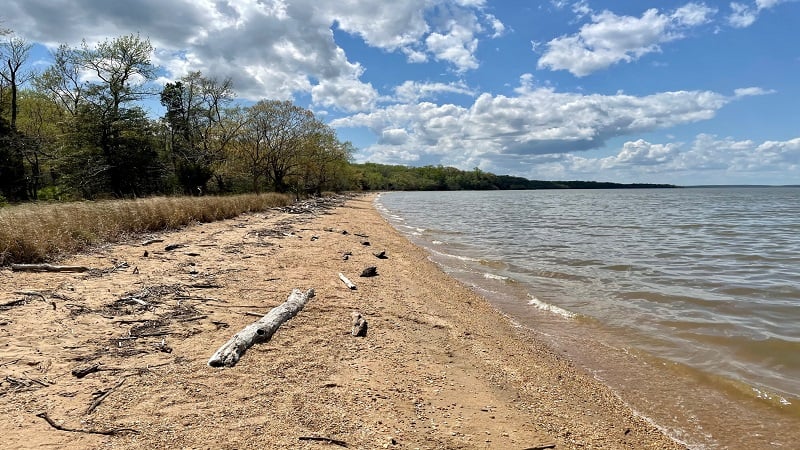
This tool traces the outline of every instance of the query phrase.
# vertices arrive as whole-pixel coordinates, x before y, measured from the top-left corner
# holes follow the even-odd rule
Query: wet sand
[[[331,210],[293,214],[274,210],[150,237],[164,240],[142,246],[143,238],[105,247],[59,262],[100,269],[84,273],[26,273],[0,269],[0,306],[0,337],[0,426],[4,448],[338,448],[331,438],[352,448],[443,449],[516,449],[539,448],[674,449],[683,448],[630,410],[612,391],[523,328],[515,326],[481,297],[443,273],[422,251],[399,234],[372,208],[372,196],[361,196]],[[272,308],[285,301],[292,288],[315,289],[316,296],[268,342],[251,347],[234,368],[209,368],[207,359],[234,334]],[[367,337],[350,336],[351,312],[360,311],[369,323]],[[77,379],[72,370],[96,365],[100,369]],[[366,278],[358,276],[368,265],[377,267],[378,276]],[[350,291],[337,276],[340,271],[358,286]],[[58,431],[40,416],[43,412],[59,426],[79,431]],[[112,436],[86,432],[121,430]],[[183,246],[169,251],[164,248],[172,243]],[[88,408],[106,393],[91,413]],[[387,260],[373,256],[385,250]]]

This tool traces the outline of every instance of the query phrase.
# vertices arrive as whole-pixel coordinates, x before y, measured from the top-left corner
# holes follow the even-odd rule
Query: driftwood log
[[[86,272],[92,270],[91,268],[83,266],[62,266],[47,264],[12,264],[11,267],[12,271],[42,272]]]
[[[351,282],[346,276],[341,273],[338,273],[338,275],[341,280],[348,288],[352,290],[356,290],[357,289],[356,285]]]
[[[296,315],[314,295],[314,290],[310,289],[304,293],[299,289],[294,289],[285,302],[270,311],[260,319],[244,328],[216,351],[208,361],[210,367],[234,366],[246,351],[254,344],[268,341],[281,325]]]
[[[351,335],[355,337],[366,337],[367,333],[368,326],[367,322],[360,312],[355,311],[351,313],[352,320],[352,324]]]

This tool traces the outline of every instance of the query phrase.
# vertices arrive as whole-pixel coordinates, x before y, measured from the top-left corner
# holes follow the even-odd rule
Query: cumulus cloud
[[[759,87],[749,87],[747,88],[739,88],[734,91],[736,97],[757,96],[764,95],[768,95],[777,92],[773,90],[769,90]]]
[[[553,70],[567,70],[575,76],[582,77],[620,62],[630,62],[638,59],[647,54],[660,51],[660,44],[682,38],[685,29],[702,25],[710,21],[716,10],[700,3],[689,3],[671,12],[663,13],[655,9],[649,9],[643,13],[641,17],[627,16],[619,16],[607,10],[591,15],[591,22],[582,26],[578,33],[554,38],[546,44],[546,50],[538,61],[538,67]]]
[[[765,178],[776,184],[789,184],[800,175],[800,137],[784,141],[767,141],[759,143],[751,140],[736,140],[729,137],[723,138],[708,134],[698,134],[691,143],[680,142],[659,144],[641,140],[625,142],[616,154],[603,157],[589,157],[571,154],[549,155],[528,161],[527,176],[533,178],[556,179],[580,178],[585,179],[611,179],[629,182],[661,182],[695,184],[700,180],[707,184],[730,184],[734,179],[737,184],[743,180],[761,184]]]
[[[436,83],[424,82],[418,82],[409,80],[394,88],[395,94],[391,100],[402,103],[416,102],[422,99],[429,99],[436,98],[439,94],[446,93],[474,96],[475,92],[470,88],[463,81],[447,83],[435,82]]]
[[[754,4],[747,4],[736,2],[730,3],[731,11],[727,18],[728,24],[735,28],[745,28],[751,26],[758,18],[759,14],[763,11],[774,7],[791,0],[755,0]]]
[[[53,47],[61,43],[77,45],[84,39],[90,44],[107,38],[135,32],[150,38],[156,49],[154,61],[164,69],[159,80],[162,84],[195,69],[215,78],[231,77],[239,96],[251,99],[267,98],[288,99],[299,94],[310,95],[315,106],[332,107],[348,112],[370,109],[378,97],[375,87],[362,81],[363,67],[356,61],[352,61],[334,39],[334,30],[340,30],[361,38],[368,45],[385,51],[405,54],[409,62],[440,61],[456,72],[464,72],[479,67],[476,53],[480,40],[500,36],[506,28],[498,18],[486,13],[484,1],[448,0],[413,0],[389,3],[377,0],[345,0],[334,2],[320,2],[316,0],[239,0],[230,2],[179,0],[133,0],[125,2],[111,2],[95,0],[10,0],[4,3],[3,15],[21,37]]]
[[[403,162],[403,152],[416,153],[431,163],[446,162],[460,167],[478,160],[496,160],[504,158],[534,159],[541,155],[554,155],[600,148],[613,138],[638,134],[712,118],[720,108],[739,97],[708,91],[683,91],[665,92],[644,96],[587,94],[559,92],[551,88],[534,86],[532,77],[527,74],[522,76],[513,96],[480,94],[471,105],[436,104],[430,102],[393,104],[368,113],[360,113],[334,120],[331,125],[342,128],[365,127],[381,138],[380,143],[363,149],[362,156],[371,160],[390,163]],[[666,158],[669,149],[647,153],[632,144],[624,155],[630,161],[660,155]],[[402,141],[397,139],[400,129],[405,131]]]

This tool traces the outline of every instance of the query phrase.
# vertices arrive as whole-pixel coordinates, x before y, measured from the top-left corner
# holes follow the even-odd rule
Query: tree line
[[[307,195],[329,190],[423,190],[663,187],[667,185],[629,185],[577,181],[551,182],[438,166],[415,167],[352,163],[353,144],[339,139],[334,130],[307,110],[288,101],[261,100],[247,107],[237,102],[231,79],[216,79],[195,71],[154,90],[157,68],[150,59],[154,49],[149,40],[134,34],[108,39],[91,47],[85,42],[78,46],[60,45],[53,53],[53,63],[39,74],[23,70],[33,45],[5,30],[0,31],[0,204],[6,201],[124,198],[166,194],[234,193],[272,191]],[[147,99],[158,99],[165,111],[162,117],[151,118],[142,106]]]
[[[133,34],[110,39],[93,46],[84,43],[76,47],[61,45],[53,52],[53,63],[40,74],[22,71],[33,45],[5,30],[0,52],[0,194],[8,201],[47,199],[90,199],[112,197],[132,197],[178,193],[191,194],[274,191],[304,194],[352,188],[347,173],[354,146],[337,138],[336,132],[306,109],[289,102],[263,99],[250,106],[238,105],[230,79],[215,79],[194,71],[158,90],[153,89],[157,69],[151,61],[153,48],[149,40]],[[159,99],[165,110],[163,117],[150,118],[142,105],[146,99]]]
[[[546,189],[617,189],[656,188],[674,188],[674,185],[666,184],[597,182],[593,181],[553,181],[531,180],[521,177],[506,175],[497,175],[476,168],[470,171],[464,171],[452,167],[436,166],[411,167],[400,165],[389,165],[369,163],[351,165],[356,175],[356,180],[360,189],[369,190],[418,190],[439,191],[462,190],[523,190]]]

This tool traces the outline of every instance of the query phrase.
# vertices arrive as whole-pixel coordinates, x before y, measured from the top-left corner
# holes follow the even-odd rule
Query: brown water
[[[638,412],[656,423],[672,436],[694,448],[800,448],[800,306],[800,189],[782,188],[654,190],[395,193],[381,195],[377,204],[394,225],[431,253],[431,258],[456,278],[473,287],[521,325],[531,328],[611,387]]]

